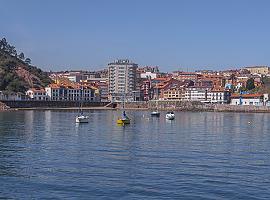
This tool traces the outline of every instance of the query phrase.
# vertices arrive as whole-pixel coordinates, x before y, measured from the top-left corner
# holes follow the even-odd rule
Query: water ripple
[[[176,113],[176,120],[168,122],[164,118],[165,113],[162,113],[160,118],[151,118],[148,112],[128,112],[132,122],[129,126],[117,126],[115,122],[120,112],[114,111],[89,111],[90,120],[89,124],[76,125],[74,122],[75,112],[67,111],[20,111],[16,112],[0,113],[0,199],[163,199],[270,199],[270,191],[269,187],[270,179],[270,133],[269,114],[225,113],[203,113],[181,112]]]

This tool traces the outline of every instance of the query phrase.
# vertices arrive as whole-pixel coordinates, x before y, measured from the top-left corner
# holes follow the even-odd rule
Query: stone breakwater
[[[266,106],[254,106],[250,105],[246,106],[247,105],[238,106],[240,105],[219,104],[207,104],[199,102],[177,101],[151,101],[147,102],[130,102],[125,104],[126,109],[144,109],[155,110],[155,109],[168,111],[166,110],[183,111],[195,111],[220,112],[270,112],[270,107]]]
[[[11,109],[10,108],[10,107],[5,104],[1,102],[0,103],[0,111],[3,111]]]
[[[148,104],[149,109],[156,109],[158,108],[160,110],[169,110],[186,111],[214,111],[214,107],[215,108],[213,104],[206,104],[199,102],[178,101],[177,101],[149,101]]]
[[[214,107],[214,111],[221,112],[262,112],[266,113],[269,112],[270,114],[270,107],[266,106],[262,106],[246,105],[241,105],[243,106],[235,105],[228,105],[224,104],[222,105],[215,105]]]

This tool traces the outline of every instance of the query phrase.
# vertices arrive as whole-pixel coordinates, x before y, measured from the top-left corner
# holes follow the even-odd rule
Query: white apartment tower
[[[136,91],[136,74],[138,65],[129,61],[130,60],[124,59],[120,59],[122,60],[116,60],[113,62],[108,64],[109,80],[109,99],[112,101],[120,101],[125,95],[126,99],[131,98],[131,100]]]

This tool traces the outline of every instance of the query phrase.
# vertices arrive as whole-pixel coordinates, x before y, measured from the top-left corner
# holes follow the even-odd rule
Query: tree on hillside
[[[9,54],[15,56],[17,56],[17,52],[14,46],[10,46],[10,50]]]
[[[26,64],[30,65],[31,63],[31,59],[30,58],[26,58],[25,61]]]
[[[1,41],[0,39],[0,43],[1,49],[6,50],[6,48],[8,44],[5,38],[4,37]]]
[[[24,60],[24,53],[20,53],[18,56],[19,59]]]
[[[255,79],[251,78],[247,80],[246,84],[246,88],[249,90],[251,90],[255,88],[254,81],[254,80]]]

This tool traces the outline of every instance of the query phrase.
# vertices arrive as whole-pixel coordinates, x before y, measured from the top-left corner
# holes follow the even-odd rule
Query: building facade
[[[254,105],[259,106],[266,105],[266,104],[268,100],[268,94],[233,94],[231,97],[231,105],[245,105],[243,106]]]
[[[63,86],[55,84],[52,84],[45,88],[46,93],[49,98],[49,100],[56,101],[84,101],[99,102],[100,100],[99,92],[98,89],[90,86],[75,87],[73,86]]]
[[[269,74],[270,70],[270,68],[267,66],[255,66],[253,67],[248,67],[244,68],[247,70],[252,74],[260,74],[265,75]]]
[[[109,80],[109,100],[114,101],[121,101],[125,95],[127,99],[133,99],[136,92],[137,86],[136,81],[137,79],[136,74],[137,76],[137,71],[138,65],[129,61],[130,60],[124,59],[126,60],[117,60],[113,62],[108,64]]]
[[[39,100],[44,101],[49,99],[48,95],[47,95],[45,90],[44,89],[40,89],[32,88],[28,90],[27,90],[26,94],[30,99],[35,100]]]

